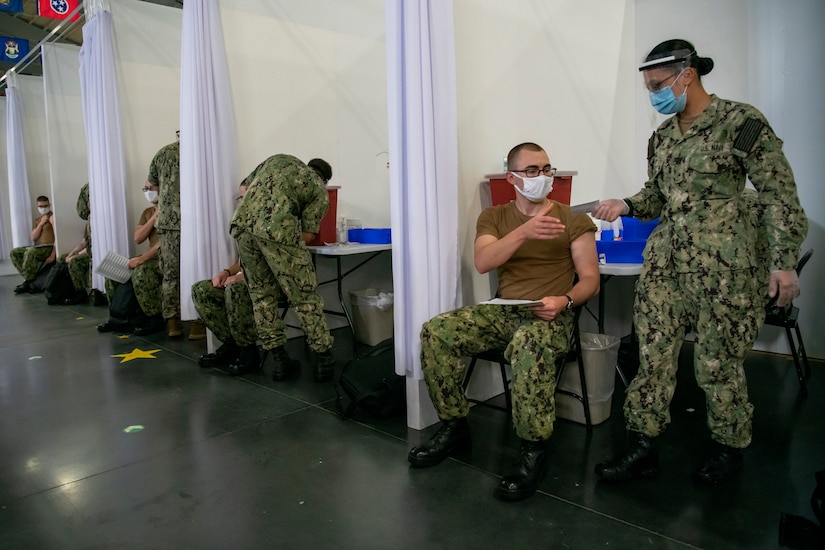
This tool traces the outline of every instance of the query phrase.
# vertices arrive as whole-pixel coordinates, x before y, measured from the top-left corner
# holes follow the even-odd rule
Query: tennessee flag
[[[37,0],[37,11],[39,16],[57,19],[66,19],[70,13],[76,9],[79,3],[79,0]],[[79,15],[76,15],[70,20],[75,21],[79,19]]]

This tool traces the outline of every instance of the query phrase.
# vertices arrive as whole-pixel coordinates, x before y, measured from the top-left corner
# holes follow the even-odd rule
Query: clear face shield
[[[647,61],[640,66],[639,70],[643,76],[643,85],[649,94],[651,105],[660,113],[666,115],[677,114],[684,110],[687,98],[686,94],[687,88],[681,89],[678,97],[674,94],[673,85],[689,66],[692,53],[688,50],[679,50],[675,52],[669,52],[653,59]]]

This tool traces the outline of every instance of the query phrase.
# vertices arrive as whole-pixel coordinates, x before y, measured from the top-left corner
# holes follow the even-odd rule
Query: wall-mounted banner
[[[29,51],[29,40],[23,39],[0,36],[0,60],[15,63],[21,60]]]
[[[22,0],[0,0],[0,11],[11,12],[22,12]]]

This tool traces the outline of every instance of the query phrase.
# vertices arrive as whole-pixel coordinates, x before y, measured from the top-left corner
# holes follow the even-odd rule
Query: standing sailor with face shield
[[[644,255],[645,261],[636,289],[634,320],[640,343],[640,369],[627,390],[624,410],[629,442],[625,453],[597,465],[596,472],[603,481],[655,476],[660,468],[655,441],[670,421],[669,406],[675,389],[679,352],[687,331],[695,331],[694,367],[697,382],[706,394],[707,425],[715,444],[709,457],[694,473],[695,482],[714,485],[724,482],[743,468],[743,450],[751,443],[753,406],[749,401],[743,362],[764,322],[766,295],[777,298],[777,306],[785,305],[800,293],[795,267],[801,244],[807,232],[807,220],[799,201],[792,170],[782,150],[782,144],[762,114],[752,106],[720,98],[705,91],[699,78],[713,70],[713,60],[699,55],[688,41],[671,39],[654,47],[640,68],[654,108],[662,114],[676,114],[660,125],[648,142],[648,179],[643,189],[630,198],[602,200],[592,215],[610,221],[627,214],[646,220],[660,217],[660,223],[649,239]],[[746,177],[758,191],[759,220],[745,194]],[[761,224],[759,248],[766,251],[766,257],[757,257],[757,224]],[[770,268],[768,288],[761,273]]]

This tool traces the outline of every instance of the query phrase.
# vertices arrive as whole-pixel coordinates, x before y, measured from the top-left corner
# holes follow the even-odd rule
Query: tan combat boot
[[[169,337],[177,337],[181,336],[183,327],[180,318],[176,316],[177,317],[167,318],[167,333]]]
[[[188,338],[190,340],[201,340],[206,338],[206,330],[204,324],[199,320],[192,320],[190,328]]]

